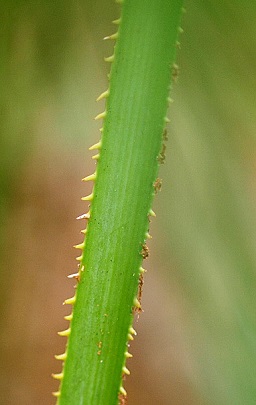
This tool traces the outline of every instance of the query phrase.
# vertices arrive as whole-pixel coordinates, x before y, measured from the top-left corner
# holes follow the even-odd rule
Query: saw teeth
[[[121,394],[125,396],[127,396],[127,393],[123,386],[119,386],[121,387],[119,389]]]
[[[137,298],[138,297],[135,297],[134,302],[134,306],[139,309],[141,309],[141,305]]]
[[[100,141],[93,145],[89,148],[90,152],[92,150],[100,149],[102,144],[101,139]]]
[[[81,215],[76,218],[77,220],[84,219],[89,219],[90,217],[90,210],[89,212]]]
[[[129,330],[130,333],[136,336],[137,334],[137,333],[133,327],[130,327]]]
[[[81,198],[82,201],[92,201],[93,197],[93,193],[92,193],[89,195]]]
[[[65,351],[65,353],[58,355],[56,355],[54,356],[56,360],[58,360],[65,361],[67,357],[67,353]]]
[[[129,375],[130,375],[130,370],[125,366],[123,366],[122,370],[124,374]]]
[[[110,62],[110,63],[114,61],[114,54],[108,57],[106,57],[104,58],[105,62]]]
[[[106,117],[106,111],[102,111],[104,112],[98,114],[94,119],[97,120],[102,119]]]
[[[63,305],[72,305],[74,304],[76,300],[76,296],[74,295],[73,297],[66,299],[63,303]]]
[[[79,276],[79,272],[75,273],[74,273],[67,276],[67,278],[71,278],[70,279],[74,278],[78,278]]]
[[[57,374],[52,374],[52,376],[54,379],[61,380],[63,379],[63,373],[59,373]]]
[[[74,248],[83,250],[85,245],[84,242],[80,244],[78,244],[73,246]]]
[[[64,317],[65,320],[70,321],[71,321],[73,317],[73,313],[71,313],[71,314]]]
[[[89,181],[94,181],[96,178],[96,172],[92,174],[83,178],[82,181],[86,182]]]
[[[100,154],[95,154],[97,155],[92,156],[93,161],[94,160],[98,160],[100,156]]]
[[[156,216],[155,212],[151,209],[150,208],[149,214],[150,216],[155,217],[156,217]]]
[[[96,100],[97,102],[103,99],[108,97],[109,95],[109,89],[107,89],[107,90],[101,93]],[[107,39],[111,37],[106,37],[103,39]]]
[[[116,25],[120,25],[121,21],[121,18],[114,20],[111,22]]]
[[[104,37],[103,40],[116,40],[118,37],[118,32],[115,33],[109,36]]]
[[[63,337],[68,336],[69,336],[71,331],[71,328],[69,328],[63,331],[58,332],[59,337],[60,336],[65,336]]]

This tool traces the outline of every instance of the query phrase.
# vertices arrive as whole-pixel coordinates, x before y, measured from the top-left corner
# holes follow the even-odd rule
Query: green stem
[[[110,77],[110,87],[106,94],[106,114],[104,114],[104,127],[97,168],[88,224],[86,234],[86,246],[82,254],[78,283],[75,296],[71,301],[74,305],[71,329],[61,334],[69,336],[66,353],[60,359],[65,360],[60,390],[58,404],[62,405],[79,404],[100,405],[117,404],[122,382],[122,374],[127,371],[124,367],[127,354],[127,342],[134,331],[131,327],[133,317],[134,307],[140,308],[137,298],[139,277],[142,273],[143,247],[147,238],[148,222],[158,168],[158,157],[160,152],[167,108],[171,74],[171,68],[175,58],[176,41],[181,12],[182,0],[126,0],[123,5],[121,18]],[[121,394],[125,396],[125,390],[121,388]]]

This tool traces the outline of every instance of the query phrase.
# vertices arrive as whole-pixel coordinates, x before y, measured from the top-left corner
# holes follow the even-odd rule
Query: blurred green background
[[[177,61],[180,67],[180,77],[172,92],[175,102],[171,107],[167,160],[160,172],[164,187],[153,203],[157,216],[151,226],[153,241],[149,243],[151,255],[147,262],[143,299],[144,312],[135,324],[138,334],[130,350],[135,357],[128,362],[131,373],[125,384],[131,405],[243,405],[256,404],[256,181],[256,74],[256,3],[252,1],[222,0],[197,0],[188,4],[182,25],[184,29]],[[65,340],[56,333],[67,326],[62,317],[69,312],[61,303],[73,293],[73,283],[65,276],[76,271],[75,252],[72,245],[81,241],[80,233],[81,225],[75,218],[85,211],[80,197],[88,191],[79,179],[91,173],[94,167],[88,147],[97,141],[100,134],[93,118],[104,107],[94,101],[107,86],[108,67],[102,58],[111,54],[113,45],[102,41],[103,37],[114,32],[111,20],[119,17],[119,7],[111,0],[92,1],[2,0],[0,7],[0,127],[1,168],[0,173],[0,274],[1,304],[0,405],[42,405],[55,403],[50,394],[59,386],[51,377],[51,372],[60,372],[60,365],[53,356],[64,351]]]

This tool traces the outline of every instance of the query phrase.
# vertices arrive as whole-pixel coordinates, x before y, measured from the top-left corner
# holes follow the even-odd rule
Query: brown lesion
[[[144,260],[145,259],[149,257],[149,250],[148,246],[144,243],[143,245],[142,243],[142,247],[141,254]]]
[[[124,394],[119,393],[118,400],[119,400],[119,404],[117,405],[126,405],[127,403],[127,396],[123,395]]]
[[[154,183],[153,185],[155,194],[156,194],[160,191],[161,191],[162,184],[162,180],[159,178],[157,178]]]
[[[168,140],[168,135],[166,127],[163,132],[163,137],[162,135],[163,142],[167,142]]]
[[[142,297],[143,287],[144,281],[143,274],[140,274],[138,288],[138,294],[137,296],[138,300],[140,303],[141,304]]]
[[[158,156],[158,162],[159,164],[163,164],[165,163],[166,155],[166,146],[163,142],[162,145],[161,150]]]
[[[163,164],[165,163],[166,155],[166,146],[165,142],[167,142],[168,138],[167,131],[166,127],[163,132],[162,139],[162,145],[161,150],[159,154],[157,159],[159,164]]]

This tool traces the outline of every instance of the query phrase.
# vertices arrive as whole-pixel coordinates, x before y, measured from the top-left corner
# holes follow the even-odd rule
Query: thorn
[[[63,331],[58,332],[58,335],[61,336],[69,336],[71,331],[71,328],[69,328]]]
[[[155,212],[151,209],[150,208],[149,214],[150,216],[155,217],[156,217],[156,216]]]
[[[99,142],[93,145],[89,148],[90,152],[92,150],[100,149],[101,147],[101,143],[102,145],[101,141],[101,139]]]
[[[73,317],[73,313],[71,313],[71,314],[64,317],[65,320],[70,321],[71,321]]]
[[[74,304],[76,300],[76,296],[74,295],[73,297],[66,299],[63,303],[63,305],[72,305]]]
[[[76,257],[77,262],[78,261],[81,261],[83,257],[83,255]]]
[[[52,374],[52,376],[54,379],[61,380],[63,379],[63,373],[59,373],[57,374]]]
[[[56,391],[58,392],[52,392],[52,395],[56,397],[60,397],[60,391]]]
[[[106,117],[106,111],[102,111],[104,112],[98,114],[94,119],[97,120],[102,119]]]
[[[137,333],[133,327],[130,327],[129,330],[130,333],[136,336],[137,334]]]
[[[152,236],[147,232],[146,231],[145,236],[147,239],[152,239]]]
[[[92,193],[89,195],[81,198],[82,201],[92,201],[93,197],[93,193]]]
[[[185,31],[181,28],[183,27],[178,27],[178,32],[179,34],[183,34],[184,32]]]
[[[124,366],[123,366],[122,370],[124,374],[129,375],[130,375],[130,372],[128,368]]]
[[[73,246],[74,248],[83,250],[85,245],[84,242],[80,244],[78,244]]]
[[[135,297],[134,302],[134,306],[138,308],[139,309],[141,309],[141,305],[137,298],[138,297]]]
[[[87,229],[87,228],[80,231],[82,234],[86,234],[87,233]]]
[[[109,89],[105,90],[107,91],[101,93],[96,100],[97,102],[103,99],[103,98],[107,98],[109,95]],[[106,37],[103,39],[107,39],[111,37]]]
[[[103,131],[103,127],[98,130],[102,133]]]
[[[141,274],[145,273],[147,271],[143,268],[141,266],[139,270]]]
[[[65,353],[58,355],[56,355],[54,356],[56,360],[61,360],[62,361],[66,360],[67,356],[67,355],[66,351]]]
[[[93,161],[94,160],[98,160],[100,156],[100,154],[95,154],[97,155],[92,156]]]
[[[110,63],[114,61],[114,54],[108,57],[106,57],[104,58],[105,62],[110,62]]]
[[[119,25],[121,22],[121,18],[114,20],[111,22],[116,25]]]
[[[128,340],[129,340],[133,341],[134,339],[132,335],[132,334],[129,333],[128,336]]]
[[[134,356],[132,354],[127,351],[125,353],[125,357],[127,358],[131,358]]]
[[[179,73],[179,66],[175,63],[173,63],[172,66],[172,79],[174,83],[177,81]]]
[[[173,103],[175,101],[170,97],[168,97],[167,100],[169,103]]]
[[[164,118],[165,123],[170,123],[171,122],[169,118],[167,117]]]
[[[89,181],[94,181],[96,178],[96,172],[92,174],[83,178],[82,181],[86,181],[84,182]]]
[[[121,387],[119,389],[121,394],[125,396],[127,396],[127,393],[123,386],[119,386]]]
[[[67,277],[71,279],[74,278],[79,282],[80,280],[80,276],[79,272],[75,273],[74,273],[67,276]],[[65,303],[64,301],[63,306]]]
[[[90,217],[90,211],[88,211],[88,213],[83,214],[79,216],[76,218],[77,220],[84,219],[89,219]]]
[[[110,40],[108,39],[112,40],[116,40],[118,37],[118,32],[115,33],[109,36],[104,37],[103,40]]]

